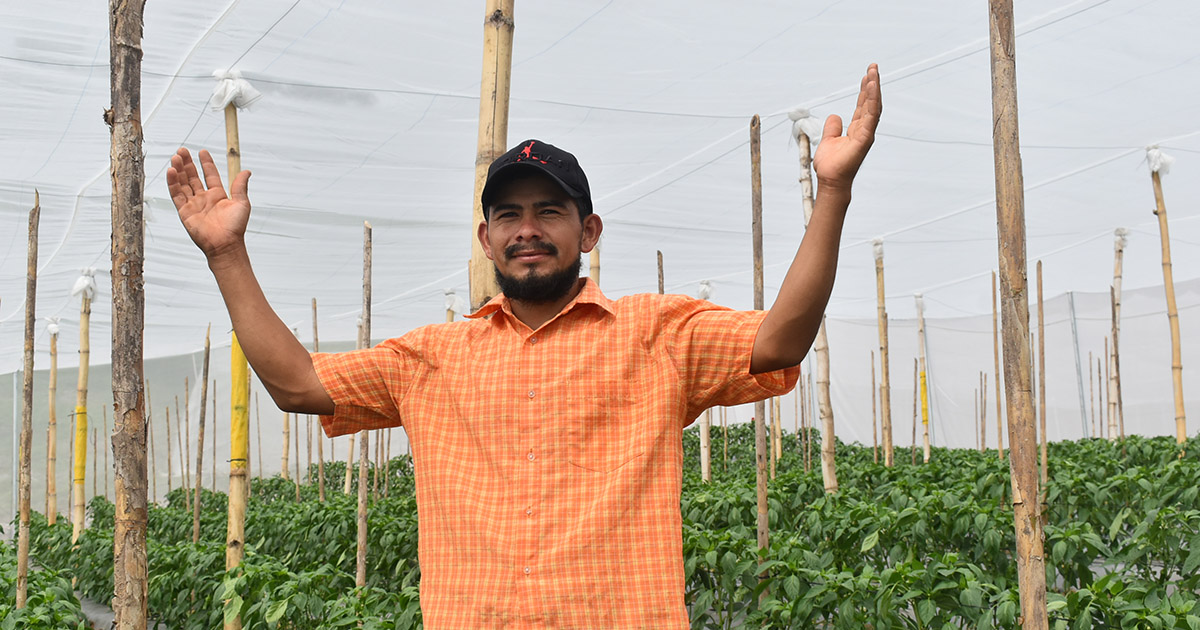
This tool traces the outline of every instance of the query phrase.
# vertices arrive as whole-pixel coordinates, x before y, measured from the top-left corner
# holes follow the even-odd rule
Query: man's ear
[[[488,232],[488,223],[486,220],[480,222],[477,229],[477,237],[486,256],[489,260],[494,260]]]
[[[597,244],[603,229],[603,223],[599,215],[593,213],[583,217],[583,227],[580,246],[581,252],[586,253],[590,252]]]

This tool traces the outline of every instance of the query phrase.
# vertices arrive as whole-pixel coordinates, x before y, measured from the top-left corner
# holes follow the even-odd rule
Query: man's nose
[[[541,226],[536,213],[531,213],[522,217],[516,235],[518,240],[540,239],[542,235]]]

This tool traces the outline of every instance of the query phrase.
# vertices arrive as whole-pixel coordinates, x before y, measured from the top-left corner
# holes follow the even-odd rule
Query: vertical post
[[[295,494],[295,498],[298,503],[301,499],[300,486],[301,481],[300,460],[300,441],[299,420],[300,414],[292,413],[293,425],[293,430],[295,453],[295,475],[294,480]]]
[[[756,114],[750,122],[750,146],[751,168],[753,277],[754,305],[755,310],[763,310],[764,306],[763,284],[761,159],[760,118]],[[769,543],[767,492],[767,438],[765,428],[765,404],[759,400],[754,406],[757,510],[756,527],[758,548],[761,555],[765,553]]]
[[[57,518],[57,473],[56,469],[57,449],[56,395],[57,385],[57,341],[59,330],[57,319],[46,326],[50,337],[50,367],[48,379],[48,433],[47,456],[47,485],[45,512],[49,525],[55,525]]]
[[[1080,364],[1081,356],[1073,292],[1068,291],[1067,295],[1072,334],[1077,380],[1077,386],[1079,399],[1082,429],[1083,436],[1088,436],[1088,410],[1085,404],[1082,371]],[[1088,363],[1089,371],[1088,383],[1091,389],[1091,353],[1089,353]],[[1094,390],[1092,396],[1093,401],[1092,414],[1092,420],[1094,425]],[[1094,426],[1091,435],[1095,435]]]
[[[167,478],[168,498],[173,489],[172,475],[173,473],[172,450],[171,439],[172,433],[170,411],[170,407],[164,407],[166,427],[167,451],[167,457],[166,461],[167,467]]]
[[[485,17],[479,125],[470,235],[472,254],[469,266],[471,311],[475,311],[499,292],[492,271],[492,267],[476,237],[476,228],[483,220],[483,210],[480,204],[480,198],[489,165],[506,150],[514,19],[514,0],[487,0]]]
[[[325,502],[325,483],[323,437],[323,429],[319,427],[317,435],[318,479],[318,497],[320,502]],[[317,301],[315,297],[312,300],[313,342],[313,353],[319,352],[319,346],[317,316]]]
[[[356,586],[364,587],[366,582],[367,544],[367,463],[370,456],[369,445],[369,432],[364,430],[360,444],[358,480],[357,554],[356,559]],[[362,337],[364,347],[370,347],[371,331],[371,307],[372,229],[369,223],[364,222],[363,269],[363,286]]]
[[[914,357],[913,386],[913,416],[911,446],[911,464],[915,466],[916,460],[916,428],[918,419],[919,399],[919,380],[918,359]]]
[[[87,412],[88,377],[90,357],[90,322],[91,300],[95,292],[93,277],[88,269],[75,285],[81,295],[81,304],[79,328],[80,332],[79,360],[75,417],[74,460],[73,464],[72,543],[74,544],[82,532],[85,513],[84,486],[86,467],[86,447],[88,427]]]
[[[36,319],[36,303],[38,244],[38,232],[40,217],[40,196],[35,189],[35,202],[28,219],[27,262],[22,382],[22,411],[19,441],[19,472],[18,493],[19,515],[17,557],[17,579],[15,599],[15,609],[24,609],[27,602],[30,537],[32,430],[34,360],[34,330]]]
[[[657,260],[657,268],[658,292],[660,295],[665,293],[663,263],[663,256],[661,250],[656,250]]]
[[[1000,279],[1003,302],[1005,373],[1008,415],[1011,478],[1022,625],[1025,630],[1043,630],[1048,628],[1043,540],[1038,499],[1037,447],[1030,394],[1029,325],[1024,205],[1019,142],[1012,0],[990,0],[990,25],[994,164],[996,177],[996,199]]]
[[[1040,450],[1041,465],[1040,470],[1040,477],[1042,493],[1042,503],[1045,504],[1046,488],[1048,481],[1048,443],[1046,413],[1046,402],[1047,394],[1045,378],[1044,305],[1042,274],[1042,260],[1037,262],[1038,341],[1038,374],[1039,434],[1041,439]]]
[[[878,464],[879,459],[877,420],[877,401],[878,395],[877,391],[875,367],[874,350],[871,350],[871,381],[872,403],[872,423],[873,445],[873,463]]]
[[[918,323],[918,350],[919,372],[919,389],[921,414],[923,433],[923,461],[927,463],[931,455],[931,450],[929,430],[929,411],[926,366],[926,342],[923,296],[919,293],[914,295],[916,304]]]
[[[1119,418],[1120,434],[1124,438],[1123,408],[1121,392],[1121,386],[1119,354],[1117,350],[1120,330],[1120,317],[1123,273],[1123,252],[1125,247],[1128,230],[1124,228],[1117,228],[1114,232],[1114,276],[1112,288],[1113,316],[1113,331],[1112,335],[1113,347],[1113,359],[1111,369],[1112,377],[1110,399],[1115,400],[1117,413]]]
[[[1119,397],[1119,360],[1118,343],[1119,331],[1118,306],[1119,300],[1117,296],[1115,287],[1110,287],[1110,291],[1112,326],[1112,350],[1110,366],[1111,376],[1109,383],[1110,409],[1111,415],[1118,424],[1118,435],[1121,440],[1125,438],[1123,419]]]
[[[1116,429],[1115,418],[1109,412],[1109,408],[1106,385],[1110,380],[1110,376],[1108,372],[1108,366],[1111,365],[1111,357],[1108,342],[1109,340],[1107,336],[1104,339],[1104,357],[1103,380],[1100,384],[1101,395],[1102,399],[1101,406],[1102,410],[1102,415],[1106,429],[1106,437],[1111,441],[1115,441],[1116,437]],[[1101,376],[1099,364],[1098,366],[1098,376]]]
[[[191,499],[190,493],[192,489],[191,465],[190,416],[190,395],[189,380],[185,376],[185,402],[182,415],[183,425],[183,430],[180,434],[183,438],[183,444],[181,448],[181,463],[184,469],[184,490],[185,498],[189,503]],[[179,400],[177,395],[175,399],[176,407],[176,413],[177,424],[181,416],[179,412]],[[200,471],[195,471],[198,476]]]
[[[257,457],[257,461],[259,472],[259,477],[263,479],[262,459],[261,419],[258,396],[257,390],[255,393],[255,420],[258,442]]]
[[[206,329],[202,370],[200,401],[200,410],[198,424],[198,435],[199,443],[203,446],[206,424],[206,410],[207,388],[210,360],[210,343],[211,323]],[[193,499],[193,519],[192,540],[193,544],[199,542],[201,501],[201,475],[197,473],[195,491]],[[196,467],[197,471],[203,471],[203,448],[197,448]],[[214,383],[214,417],[216,408],[215,395],[215,380]],[[215,435],[215,423],[212,433]]]
[[[981,434],[980,449],[981,454],[986,451],[986,441],[987,437],[986,428],[987,402],[987,373],[981,370],[980,375],[981,380],[980,413],[980,432]]]
[[[1168,172],[1171,159],[1161,153],[1157,147],[1152,147],[1147,151],[1151,166],[1151,176],[1156,205],[1154,213],[1157,216],[1160,230],[1162,254],[1162,266],[1167,305],[1167,311],[1172,343],[1172,372],[1175,408],[1176,434],[1177,443],[1182,444],[1187,440],[1186,419],[1184,405],[1182,377],[1181,343],[1179,323],[1174,287],[1167,216],[1160,174]]]
[[[711,482],[712,478],[711,463],[711,439],[710,435],[712,411],[710,407],[704,414],[701,419],[700,434],[700,452],[702,481],[706,483]]]
[[[880,399],[882,441],[885,465],[890,468],[893,464],[893,435],[891,417],[888,348],[887,315],[885,303],[883,253],[883,242],[880,237],[873,240],[873,250],[875,262],[879,340],[880,346],[880,386],[881,390]]]
[[[150,475],[151,493],[150,502],[156,504],[158,499],[157,490],[156,445],[153,428],[152,413],[152,408],[148,380],[145,380],[143,388],[145,392],[145,406],[146,412],[145,419],[148,429],[148,447],[150,458]],[[114,429],[116,421],[114,417]]]
[[[147,627],[148,574],[146,540],[148,519],[146,441],[147,434],[143,391],[144,377],[143,350],[144,320],[144,161],[140,89],[144,0],[110,0],[110,53],[112,106],[110,113],[112,193],[111,214],[112,229],[111,246],[112,327],[111,348],[114,431],[110,439],[115,456],[114,585],[112,605],[115,615],[114,628],[121,630],[140,630]]]
[[[217,454],[217,383],[215,378],[212,383],[212,417],[211,422],[212,428],[211,432],[212,438],[212,467],[211,488],[213,492],[217,491],[216,483],[217,475],[216,464],[218,459]],[[201,446],[203,442],[201,438],[200,442]]]

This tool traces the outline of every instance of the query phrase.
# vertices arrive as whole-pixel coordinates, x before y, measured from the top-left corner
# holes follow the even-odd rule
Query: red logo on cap
[[[518,162],[530,159],[535,160],[543,164],[548,164],[547,160],[533,154],[532,150],[535,142],[530,140],[529,144],[524,147],[513,161]]]

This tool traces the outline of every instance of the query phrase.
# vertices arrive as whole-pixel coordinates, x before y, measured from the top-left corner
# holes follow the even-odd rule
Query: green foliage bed
[[[769,492],[771,544],[764,556],[758,554],[755,531],[753,427],[730,427],[729,462],[723,461],[721,430],[713,429],[713,484],[700,481],[697,431],[686,431],[682,508],[687,600],[694,628],[1016,628],[1019,614],[1008,464],[993,451],[934,449],[931,463],[911,465],[908,450],[898,450],[894,469],[873,463],[871,447],[837,444],[839,494],[824,493],[819,464],[819,437],[814,434],[812,472],[804,472],[796,435],[784,436],[785,450]],[[148,543],[151,614],[174,629],[197,630],[219,627],[225,615],[241,614],[246,629],[419,628],[416,516],[410,462],[403,456],[392,461],[389,497],[376,500],[371,509],[368,585],[354,588],[356,493],[342,494],[343,464],[326,466],[327,502],[316,502],[316,484],[301,487],[302,502],[295,502],[295,484],[279,478],[254,480],[246,524],[247,554],[240,570],[224,571],[225,496],[203,491],[200,543],[191,543],[192,516],[180,489],[170,493],[168,506],[151,508]],[[1183,459],[1172,439],[1131,437],[1120,445],[1098,440],[1051,444],[1045,531],[1051,626],[1055,628],[1200,628],[1200,438],[1189,441]],[[77,578],[77,590],[101,602],[112,594],[112,505],[98,498],[88,506],[92,521],[75,554],[70,553],[70,525],[64,518],[51,528],[39,514],[33,520],[34,558],[53,575]]]

